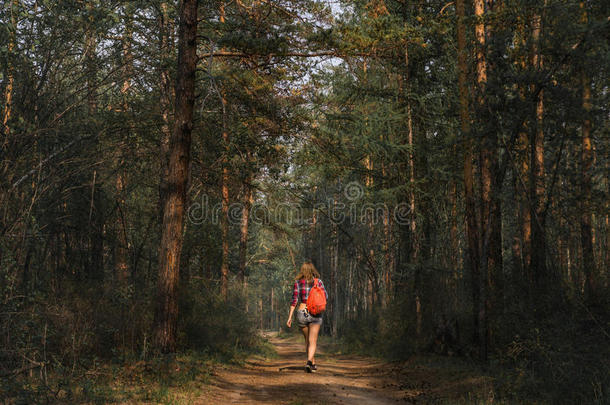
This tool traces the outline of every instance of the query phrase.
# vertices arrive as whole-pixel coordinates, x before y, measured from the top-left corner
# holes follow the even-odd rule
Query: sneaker
[[[312,373],[313,371],[312,372],[313,365],[311,361],[307,361],[307,363],[305,367],[305,371],[308,373]]]
[[[315,372],[317,371],[317,367],[316,364],[311,364],[310,369],[311,367],[311,372]]]

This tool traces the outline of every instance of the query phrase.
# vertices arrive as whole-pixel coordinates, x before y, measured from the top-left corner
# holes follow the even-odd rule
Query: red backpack
[[[314,286],[310,289],[307,300],[307,311],[311,314],[315,316],[319,315],[326,310],[326,298],[324,290],[319,286],[319,281],[316,277],[314,280]]]

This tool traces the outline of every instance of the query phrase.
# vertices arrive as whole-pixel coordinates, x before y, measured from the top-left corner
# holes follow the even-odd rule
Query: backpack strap
[[[314,287],[319,287],[319,283],[318,278],[314,278]]]

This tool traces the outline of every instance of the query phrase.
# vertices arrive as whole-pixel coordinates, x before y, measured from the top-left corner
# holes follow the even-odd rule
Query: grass
[[[110,360],[101,363],[97,361],[85,369],[49,370],[45,384],[37,369],[28,375],[0,379],[0,398],[7,398],[3,404],[82,403],[94,404],[123,403],[137,404],[148,403],[171,404],[190,404],[205,394],[214,369],[225,364],[243,365],[246,359],[252,355],[262,359],[277,358],[278,354],[270,342],[263,339],[254,352],[215,353],[205,352],[187,352],[169,357],[159,357],[144,361],[134,360],[122,363],[114,363]],[[539,404],[556,403],[556,399],[544,395],[538,390],[524,390],[523,385],[534,387],[546,386],[543,381],[531,381],[531,374],[519,375],[520,371],[494,361],[485,366],[469,358],[422,354],[415,354],[406,360],[385,363],[402,392],[406,403],[469,404],[513,404],[526,403]],[[317,355],[319,359],[328,364],[340,362],[343,355],[368,355],[361,351],[345,352],[346,346],[326,335],[321,335],[319,340],[323,350]],[[294,329],[290,331],[283,331],[276,337],[289,342],[302,343],[302,337],[299,331]],[[599,400],[591,403],[604,403],[604,389],[600,388]],[[302,402],[291,402],[296,405]]]
[[[142,362],[119,368],[115,379],[100,381],[111,388],[115,398],[118,402],[127,400],[132,401],[151,401],[157,403],[173,404],[190,403],[194,399],[200,396],[208,382],[213,369],[218,363],[216,359],[210,358],[206,354],[191,353],[177,356],[173,359],[156,359],[150,362]]]
[[[35,376],[19,376],[0,382],[0,396],[7,398],[7,404],[66,403],[64,404],[82,403],[101,404],[126,402],[133,403],[188,404],[202,395],[209,381],[213,369],[220,364],[217,360],[205,353],[190,352],[173,357],[157,358],[147,361],[140,361],[122,364],[102,363],[93,368],[72,374],[49,371],[45,384]]]
[[[120,363],[113,359],[92,362],[88,367],[77,367],[75,371],[57,368],[47,370],[46,382],[37,372],[0,379],[0,397],[7,400],[1,404],[45,404],[49,403],[68,404],[82,403],[93,404],[126,403],[134,404],[147,403],[170,404],[189,404],[204,395],[214,370],[226,364],[243,365],[246,359],[253,355],[262,358],[275,358],[277,354],[272,344],[265,339],[261,339],[260,343],[250,351],[236,349],[230,353],[188,351],[172,356],[162,356],[143,361],[134,359]]]
[[[279,357],[272,343],[265,339],[261,341],[261,342],[254,353],[255,354],[264,358],[273,359],[275,359]]]
[[[500,402],[494,396],[494,377],[476,362],[466,358],[450,357],[431,355],[415,355],[405,361],[398,361],[392,362],[362,350],[349,350],[350,347],[327,335],[320,335],[319,342],[322,350],[315,356],[326,364],[338,364],[345,358],[372,357],[381,362],[387,361],[384,367],[384,372],[389,372],[404,395],[404,403],[466,404],[504,404],[509,402]],[[278,337],[290,342],[301,343],[302,337],[298,331],[290,332],[283,331]]]

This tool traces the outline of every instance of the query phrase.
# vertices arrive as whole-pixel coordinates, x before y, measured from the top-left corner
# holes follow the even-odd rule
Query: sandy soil
[[[404,401],[406,395],[393,380],[390,372],[381,361],[356,356],[338,355],[326,355],[323,348],[319,348],[316,357],[318,373],[304,373],[305,354],[302,338],[280,339],[271,335],[269,339],[277,351],[279,357],[273,359],[253,358],[246,362],[245,367],[229,367],[216,370],[208,391],[197,403],[202,404],[290,404],[297,405],[304,404],[353,404],[357,405],[386,404],[394,404]],[[281,367],[291,367],[281,371]]]

